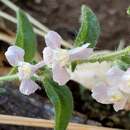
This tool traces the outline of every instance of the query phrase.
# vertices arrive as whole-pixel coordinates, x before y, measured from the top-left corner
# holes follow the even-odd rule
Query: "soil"
[[[130,39],[130,17],[127,16],[126,11],[127,8],[130,4],[130,0],[74,0],[31,0],[33,1],[28,0],[24,1],[20,0],[13,0],[15,3],[25,10],[34,17],[51,29],[56,31],[60,33],[63,38],[69,41],[75,40],[74,39],[78,31],[80,25],[79,21],[80,13],[80,8],[82,4],[85,4],[92,8],[92,9],[96,14],[100,22],[101,26],[101,36],[98,43],[96,47],[97,50],[102,49],[111,49],[115,50],[118,46],[120,40],[124,40],[126,46],[127,44],[128,46]],[[85,116],[85,123],[97,125],[108,126],[108,127],[121,128],[130,129],[130,112],[128,111],[121,111],[116,113],[113,109],[111,105],[102,105],[98,103],[91,98],[91,94],[89,91],[80,89],[77,85],[77,84],[73,82],[69,82],[68,86],[69,85],[72,91],[74,96],[75,110],[81,113]],[[8,8],[0,4],[0,8],[9,12],[12,13]],[[10,126],[0,126],[3,130],[10,129]],[[18,112],[22,115],[19,109],[17,109],[15,114],[19,115]],[[27,111],[25,115],[29,115],[29,106],[26,111]],[[33,113],[32,111],[31,116],[38,116],[35,112]],[[10,113],[10,115],[12,111],[10,109],[5,111],[7,112],[5,113]],[[39,39],[39,44],[43,44],[43,40]],[[23,127],[13,127],[13,128],[17,129],[16,128],[20,130]],[[2,113],[1,108],[3,106],[0,106],[0,113]],[[8,26],[12,27],[9,22]],[[11,30],[15,30],[14,26]],[[24,129],[28,129],[26,126]],[[42,95],[40,94],[38,93],[38,95]]]

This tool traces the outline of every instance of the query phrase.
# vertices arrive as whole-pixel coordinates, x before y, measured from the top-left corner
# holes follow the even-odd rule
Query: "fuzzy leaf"
[[[31,24],[28,19],[26,15],[23,11],[19,9],[17,13],[17,28],[16,41],[16,45],[24,49],[25,51],[25,61],[30,61],[34,58],[36,50],[36,37],[33,31],[32,25]]]
[[[60,86],[51,79],[50,76],[45,76],[45,72],[44,75],[44,77],[43,84],[46,92],[49,98],[53,104],[55,108],[55,130],[66,130],[67,127],[72,115],[73,107],[73,99],[72,94],[68,87],[66,86]]]
[[[84,44],[85,43],[90,43],[90,46],[88,47],[95,47],[96,44],[100,34],[100,25],[96,16],[92,10],[88,7],[85,5],[83,5],[81,9],[81,26],[78,34],[75,41],[75,46],[80,46]]]

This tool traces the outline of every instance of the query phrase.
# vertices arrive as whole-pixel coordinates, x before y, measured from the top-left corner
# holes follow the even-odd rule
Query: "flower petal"
[[[87,44],[83,45],[83,46],[72,49],[69,51],[70,57],[70,58],[72,61],[75,60],[86,59],[87,58],[92,54],[93,50],[92,48],[88,48],[88,45],[90,44]]]
[[[53,50],[49,47],[45,47],[43,51],[43,57],[45,64],[49,64],[47,65],[52,64],[53,60]]]
[[[33,93],[38,89],[40,89],[39,85],[34,82],[35,81],[29,80],[22,80],[21,83],[20,88],[19,88],[21,93],[25,95],[29,95]]]
[[[121,78],[120,88],[122,92],[123,91],[125,93],[130,94],[130,69],[128,69]]]
[[[111,103],[109,99],[108,92],[108,87],[110,87],[105,84],[102,84],[97,86],[93,88],[92,89],[92,97],[98,102],[104,104],[110,104]]]
[[[24,55],[25,53],[23,49],[17,46],[10,46],[6,52],[5,51],[5,55],[7,59],[10,64],[10,65],[15,66],[17,65],[19,61],[23,61]]]
[[[18,76],[20,80],[28,79],[32,78],[31,77],[35,72],[34,64],[33,66],[32,64],[25,62],[19,62],[18,65]]]
[[[107,75],[107,76],[112,77],[121,77],[124,73],[124,71],[119,68],[120,67],[114,66],[108,70]]]
[[[61,36],[56,32],[54,31],[49,31],[45,37],[45,41],[47,46],[54,49],[56,48],[60,48],[62,40]]]
[[[129,83],[130,81],[126,82],[128,81],[122,81],[122,83],[120,83],[120,90],[125,93],[130,94],[130,84]]]
[[[125,80],[130,80],[130,68],[128,68],[128,69],[124,74],[122,78]]]
[[[113,108],[114,106],[114,109],[116,112],[120,110],[124,109],[127,103],[127,99],[128,101],[127,97],[123,97],[125,98],[120,101],[115,103],[114,102]]]
[[[70,75],[69,74],[65,68],[60,66],[59,64],[55,64],[55,66],[54,64],[52,68],[53,76],[53,80],[57,82],[59,85],[63,85],[69,81],[70,77]]]
[[[104,62],[98,63],[100,62],[97,62],[93,63],[88,63],[78,64],[75,69],[74,72],[71,72],[71,79],[80,83],[85,87],[89,89],[92,89],[93,86],[94,88],[97,83],[108,81],[107,80],[106,72],[110,69],[111,65],[109,62]]]
[[[43,60],[41,61],[36,64],[32,66],[32,71],[34,72],[41,68],[45,65],[45,62]]]

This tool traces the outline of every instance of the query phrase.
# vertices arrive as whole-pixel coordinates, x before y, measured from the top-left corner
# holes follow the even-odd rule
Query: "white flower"
[[[92,88],[92,97],[97,101],[104,104],[113,104],[113,106],[116,112],[117,111],[124,109],[128,101],[128,95],[125,93],[120,89],[120,85],[122,84],[122,80],[121,80],[123,76],[125,73],[125,72],[116,66],[115,66],[111,68],[110,68],[106,74],[107,80],[104,82],[99,83],[101,84],[96,84],[95,87]]]
[[[5,53],[5,55],[7,59],[10,64],[10,65],[14,66],[18,66],[18,76],[21,81],[20,90],[20,92],[26,95],[29,95],[33,93],[38,89],[40,89],[40,87],[32,80],[31,79],[31,78],[35,73],[38,69],[44,66],[44,62],[42,61],[35,65],[29,64],[31,63],[24,62],[24,55],[25,53],[23,49],[17,46],[12,46],[8,48],[8,49]]]
[[[83,46],[68,50],[64,49],[61,48],[61,45],[62,39],[59,34],[53,31],[50,31],[45,37],[45,41],[47,46],[43,51],[43,57],[45,62],[48,66],[52,68],[53,76],[53,80],[59,83],[59,85],[64,85],[70,78],[70,76],[67,70],[67,64],[73,61],[82,59],[86,59],[92,54],[93,50],[92,48],[88,48],[89,44],[87,44],[83,45]]]
[[[94,63],[85,63],[77,65],[75,71],[71,73],[71,79],[81,84],[85,87],[89,89],[91,89],[98,83],[102,81],[105,81],[106,80],[106,76],[105,76],[107,71],[110,69],[111,65],[110,63],[106,62],[98,63],[100,62],[96,62]]]

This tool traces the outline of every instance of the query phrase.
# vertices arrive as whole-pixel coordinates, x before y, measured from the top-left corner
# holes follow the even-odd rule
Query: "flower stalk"
[[[18,79],[18,75],[16,74],[12,75],[9,75],[0,77],[0,82],[3,81],[8,81],[17,80]]]
[[[128,46],[128,47],[122,50],[114,52],[107,54],[102,55],[98,54],[97,56],[89,56],[91,57],[86,60],[78,61],[79,64],[87,62],[97,62],[98,61],[99,62],[108,61],[112,60],[111,61],[117,58],[121,57],[125,55],[128,55],[130,51],[130,46]],[[12,74],[14,75],[9,75],[1,77],[0,76],[0,81],[10,81],[18,79],[18,78],[17,74]],[[38,79],[36,78],[32,77],[35,79]]]
[[[107,54],[101,55],[99,54],[90,56],[87,60],[83,60],[78,62],[80,64],[86,62],[93,62],[91,63],[95,62],[99,61],[97,62],[108,61],[112,61],[116,59],[129,54],[130,52],[130,46],[128,46],[128,47],[122,50],[114,52]]]

